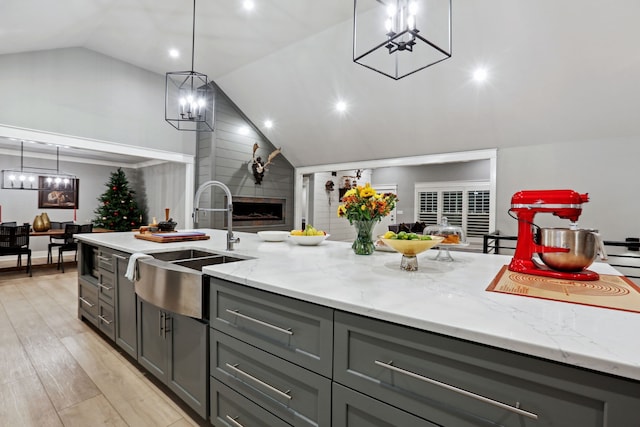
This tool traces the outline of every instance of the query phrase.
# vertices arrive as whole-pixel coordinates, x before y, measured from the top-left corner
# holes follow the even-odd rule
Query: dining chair
[[[74,260],[77,260],[77,242],[74,237],[74,234],[79,234],[81,225],[77,224],[65,224],[65,230],[62,236],[64,240],[62,244],[57,245],[58,249],[58,254],[57,269],[61,270],[64,274],[64,252],[69,252],[73,251],[76,252]]]
[[[58,263],[57,268],[61,270],[64,274],[64,252],[74,251],[75,253],[74,260],[77,261],[77,247],[78,249],[77,241],[74,237],[74,234],[92,233],[93,223],[79,225],[77,224],[65,224],[65,231],[63,235],[65,239],[63,244],[58,247]]]
[[[22,255],[27,255],[27,260],[26,273],[32,276],[31,256],[32,252],[29,246],[29,242],[30,224],[25,224],[21,226],[14,226],[0,225],[0,256],[16,255],[18,256],[17,265],[19,268],[22,264]]]
[[[48,245],[47,263],[49,264],[53,262],[52,253],[53,248],[61,246],[65,244],[65,240],[64,235],[58,235],[56,236],[50,236],[50,241]],[[64,229],[67,224],[73,224],[73,221],[61,222],[55,221],[51,221],[51,229]]]

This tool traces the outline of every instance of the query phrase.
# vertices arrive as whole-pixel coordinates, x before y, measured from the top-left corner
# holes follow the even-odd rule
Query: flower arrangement
[[[352,225],[354,221],[368,221],[372,220],[379,221],[385,216],[389,215],[395,207],[397,200],[397,196],[392,193],[377,193],[367,182],[366,185],[351,189],[346,192],[341,200],[343,204],[339,205],[337,211],[338,217],[346,217]]]

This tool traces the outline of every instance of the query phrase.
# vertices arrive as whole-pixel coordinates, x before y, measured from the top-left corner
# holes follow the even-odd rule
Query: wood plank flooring
[[[23,271],[0,271],[0,426],[42,427],[47,426],[167,426],[176,427],[210,425],[170,399],[155,382],[86,324],[77,318],[77,271],[71,264],[62,274],[54,267],[35,267],[31,278]]]

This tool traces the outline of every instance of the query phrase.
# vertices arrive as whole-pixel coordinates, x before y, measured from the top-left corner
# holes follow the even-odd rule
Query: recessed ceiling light
[[[244,0],[243,3],[243,8],[246,10],[250,11],[254,9],[255,5],[256,4],[252,1],[254,0]]]
[[[273,121],[268,119],[264,121],[264,126],[269,129],[273,127]]]
[[[172,58],[178,58],[180,56],[180,52],[176,49],[170,49],[169,52],[169,56]]]
[[[477,82],[482,82],[486,81],[488,77],[488,73],[486,69],[484,68],[477,68],[473,73],[473,79]]]
[[[346,102],[342,101],[338,101],[335,107],[338,112],[345,112],[347,108],[347,106]]]

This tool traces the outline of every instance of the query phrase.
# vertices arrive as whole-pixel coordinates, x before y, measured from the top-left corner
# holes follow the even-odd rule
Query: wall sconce
[[[354,0],[353,53],[353,61],[370,69],[397,80],[445,60],[451,57],[451,0]]]

